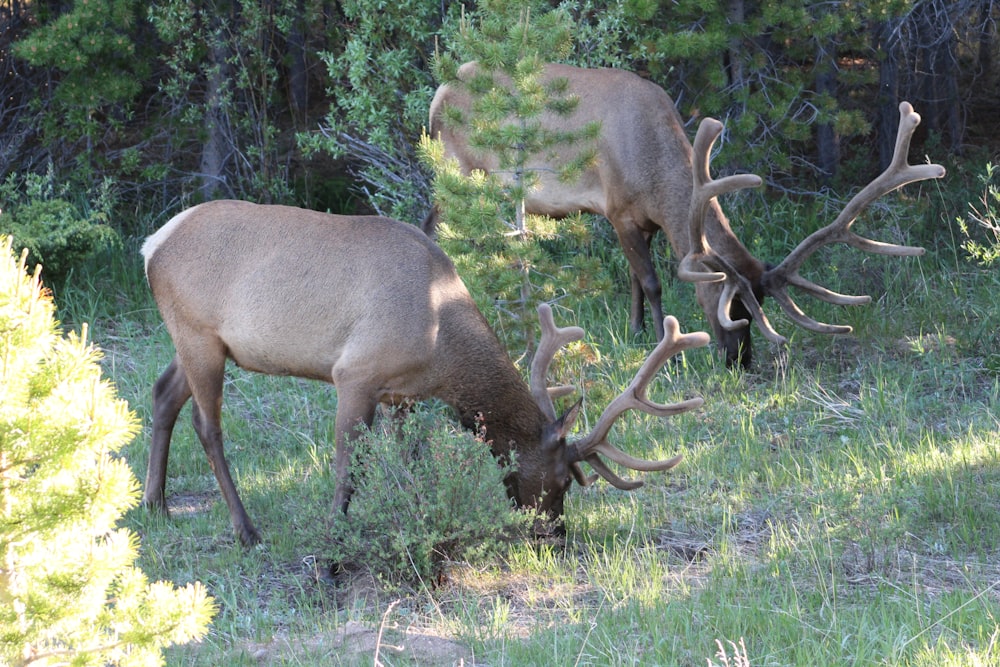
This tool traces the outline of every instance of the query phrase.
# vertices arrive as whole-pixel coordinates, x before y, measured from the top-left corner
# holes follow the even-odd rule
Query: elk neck
[[[513,451],[518,451],[517,458],[522,463],[533,458],[548,421],[534,400],[528,386],[480,312],[474,309],[474,318],[467,309],[446,305],[441,308],[437,348],[438,391],[434,394],[456,410],[463,426],[478,433],[485,429],[485,440],[490,443],[493,454],[505,464]]]

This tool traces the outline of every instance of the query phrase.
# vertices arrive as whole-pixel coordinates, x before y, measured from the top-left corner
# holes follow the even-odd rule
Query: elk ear
[[[580,399],[559,418],[555,425],[560,440],[564,440],[572,430],[575,423],[579,415],[582,405],[582,399]]]

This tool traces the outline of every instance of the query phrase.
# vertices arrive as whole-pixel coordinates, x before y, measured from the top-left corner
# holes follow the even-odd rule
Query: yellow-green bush
[[[138,502],[138,482],[124,461],[113,455],[137,433],[138,421],[100,373],[99,352],[85,341],[86,333],[63,336],[54,317],[54,305],[38,276],[25,273],[26,252],[16,262],[10,237],[0,238],[0,542],[0,665],[160,665],[162,647],[203,637],[216,607],[199,582],[178,589],[168,582],[150,583],[134,564],[138,556],[138,538],[127,529],[116,527],[121,516]]]

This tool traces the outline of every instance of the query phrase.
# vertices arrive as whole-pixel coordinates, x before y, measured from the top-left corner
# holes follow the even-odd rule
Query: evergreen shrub
[[[49,280],[59,282],[74,268],[98,252],[119,243],[119,235],[109,224],[115,202],[110,181],[106,181],[89,197],[90,201],[78,204],[65,189],[57,186],[52,170],[45,174],[10,174],[0,186],[0,198],[5,206],[0,222],[0,233],[11,235],[17,247],[29,249],[28,265],[44,265]]]
[[[0,542],[0,665],[161,665],[163,647],[203,637],[215,612],[215,605],[199,582],[178,589],[168,582],[151,583],[137,566],[138,537],[127,529],[116,527],[123,514],[138,503],[138,483],[125,461],[113,455],[137,433],[138,421],[101,374],[98,351],[84,340],[87,333],[60,335],[52,301],[39,279],[39,272],[25,274],[26,252],[15,262],[10,237],[0,237]]]

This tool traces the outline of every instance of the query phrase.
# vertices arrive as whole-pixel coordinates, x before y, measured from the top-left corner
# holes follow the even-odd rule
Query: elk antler
[[[714,252],[710,246],[704,231],[704,223],[711,201],[720,195],[737,190],[761,186],[762,181],[757,175],[739,174],[715,180],[710,176],[709,167],[712,146],[723,130],[723,123],[711,118],[705,118],[700,125],[693,144],[692,193],[689,211],[689,251],[678,266],[678,277],[689,282],[717,282],[726,281],[718,308],[718,319],[725,329],[735,329],[748,325],[746,320],[732,321],[729,316],[730,307],[735,296],[745,293],[754,294],[750,282],[723,257]],[[755,321],[767,323],[765,315],[755,299],[747,307]],[[767,329],[774,330],[767,324]]]
[[[791,284],[826,302],[841,305],[863,304],[871,301],[870,296],[852,296],[835,293],[800,276],[798,272],[803,262],[822,246],[842,242],[866,252],[894,256],[915,256],[924,254],[924,248],[883,243],[861,237],[849,229],[856,218],[876,199],[911,182],[940,178],[945,175],[945,168],[936,164],[909,165],[907,158],[912,134],[922,119],[907,101],[900,104],[900,121],[892,161],[886,170],[851,199],[833,223],[815,232],[804,240],[777,266],[765,272],[762,281],[766,293],[772,296],[792,320],[806,329],[821,333],[850,333],[851,326],[823,324],[805,315],[787,294],[786,286]]]
[[[707,345],[709,335],[701,331],[680,335],[678,321],[670,315],[664,319],[665,336],[647,358],[626,390],[609,404],[590,434],[569,445],[569,458],[574,477],[583,486],[593,483],[598,477],[584,475],[579,463],[584,460],[601,476],[619,489],[628,490],[640,487],[643,482],[624,480],[614,473],[599,456],[603,454],[607,458],[628,468],[641,471],[658,471],[673,468],[681,459],[680,455],[667,460],[651,461],[634,458],[607,442],[606,438],[616,420],[627,410],[638,409],[653,415],[664,417],[695,409],[703,404],[703,398],[694,398],[675,404],[658,404],[651,401],[645,395],[648,384],[667,360],[681,351]],[[549,419],[555,420],[556,416],[552,399],[574,391],[573,386],[547,387],[546,380],[548,370],[556,352],[564,345],[583,338],[585,332],[579,327],[556,328],[550,305],[541,303],[537,308],[542,330],[542,337],[531,366],[530,383],[532,394],[539,406]]]
[[[688,252],[679,265],[678,274],[681,279],[691,282],[717,282],[725,280],[734,271],[703,271],[698,265],[712,266],[717,263],[727,264],[724,259],[712,252],[704,232],[704,221],[711,201],[722,194],[742,189],[761,186],[762,180],[758,176],[750,174],[739,174],[716,180],[711,177],[709,169],[711,147],[723,130],[723,124],[712,118],[705,118],[699,126],[693,146],[693,163],[692,167],[693,183],[689,217],[690,246]]]
[[[921,119],[908,102],[902,102],[899,108],[901,117],[892,162],[888,168],[852,198],[832,223],[808,236],[781,263],[765,272],[761,278],[761,286],[765,294],[775,299],[786,314],[799,326],[818,333],[848,333],[853,329],[846,325],[832,325],[819,322],[803,313],[787,293],[787,285],[795,286],[824,301],[839,305],[865,304],[871,301],[870,297],[839,294],[803,278],[798,272],[803,262],[821,247],[840,241],[866,252],[895,256],[923,255],[925,249],[878,242],[860,236],[849,229],[857,217],[876,199],[902,186],[916,181],[940,178],[945,175],[945,168],[936,164],[910,165],[907,160],[910,142],[914,131]],[[713,181],[707,176],[710,148],[721,129],[721,124],[712,119],[704,119],[696,137],[694,152],[694,190],[691,227],[692,243],[690,252],[681,263],[679,277],[690,282],[727,280],[719,306],[719,320],[724,328],[733,329],[747,325],[745,320],[733,322],[727,314],[733,299],[738,297],[747,308],[763,333],[768,339],[781,344],[788,342],[770,326],[747,279],[743,277],[709,247],[702,231],[705,210],[711,197],[749,185],[726,186],[727,179]],[[694,266],[699,263],[716,271],[710,272],[698,271]]]
[[[706,345],[709,340],[708,334],[701,332],[680,334],[677,319],[669,315],[664,320],[664,337],[645,361],[626,390],[609,404],[590,433],[568,446],[575,450],[571,453],[576,479],[584,485],[594,482],[595,477],[585,478],[580,470],[577,462],[585,461],[601,476],[618,488],[629,491],[642,485],[641,481],[624,480],[610,470],[599,455],[630,469],[640,471],[657,471],[670,469],[681,461],[680,455],[667,460],[651,461],[635,458],[608,443],[606,439],[614,423],[622,414],[631,409],[637,409],[656,416],[665,417],[694,409],[703,405],[703,399],[699,397],[672,404],[658,404],[651,401],[645,395],[648,384],[668,359],[681,351]]]
[[[555,325],[551,307],[543,302],[537,309],[542,330],[542,337],[532,362],[530,373],[530,388],[535,401],[549,420],[555,421],[556,415],[552,399],[572,393],[576,389],[572,386],[561,386],[549,388],[547,384],[548,369],[556,353],[561,347],[583,338],[586,332],[580,327],[559,328]]]

